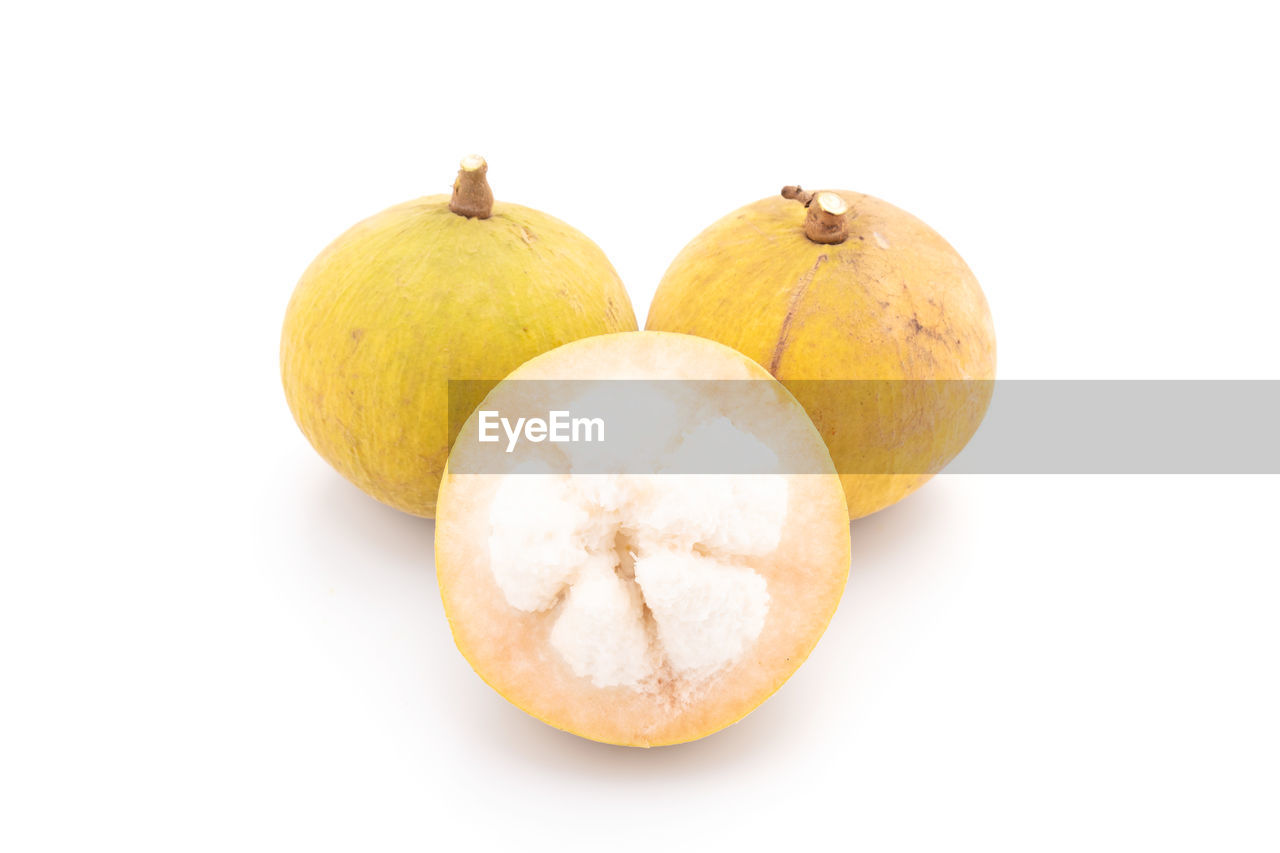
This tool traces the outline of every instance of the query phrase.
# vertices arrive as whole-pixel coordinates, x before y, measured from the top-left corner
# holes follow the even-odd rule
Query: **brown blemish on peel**
[[[929,326],[925,326],[920,323],[917,313],[913,313],[908,322],[909,331],[908,334],[909,338],[913,338],[919,335],[923,335],[937,341],[945,346],[949,346],[949,340],[935,328]]]
[[[792,322],[801,300],[815,276],[821,264],[828,260],[828,255],[824,253],[818,256],[813,266],[802,276],[792,294],[768,367],[769,372],[776,376],[781,358],[789,339]]]

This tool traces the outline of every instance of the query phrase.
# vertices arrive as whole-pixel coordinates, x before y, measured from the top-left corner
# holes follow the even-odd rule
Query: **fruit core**
[[[770,605],[768,585],[756,567],[778,547],[787,513],[788,485],[784,475],[680,474],[680,460],[707,447],[734,443],[749,453],[778,458],[764,445],[723,417],[715,417],[692,427],[662,456],[653,474],[553,474],[535,466],[503,477],[490,508],[489,563],[496,583],[510,607],[528,613],[553,613],[547,644],[575,673],[598,687],[621,687],[644,693],[667,692],[686,699],[747,654],[762,631]]]

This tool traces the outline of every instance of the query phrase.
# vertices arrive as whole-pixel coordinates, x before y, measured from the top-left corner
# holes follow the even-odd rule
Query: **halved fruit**
[[[436,565],[443,602],[458,647],[480,676],[513,704],[549,724],[593,740],[632,746],[670,745],[708,735],[742,718],[781,686],[811,652],[837,607],[849,570],[849,527],[843,489],[821,438],[796,400],[759,365],[723,345],[684,334],[635,332],[585,338],[530,360],[497,386],[462,427],[445,473],[437,504]],[[605,413],[602,445],[581,441],[479,441],[482,413],[580,411]]]

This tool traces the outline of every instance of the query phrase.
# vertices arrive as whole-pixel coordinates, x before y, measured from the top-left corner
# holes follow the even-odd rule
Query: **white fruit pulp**
[[[700,687],[743,657],[763,630],[771,603],[765,579],[751,564],[777,549],[788,507],[788,478],[775,474],[548,474],[529,471],[504,476],[490,507],[490,568],[507,604],[523,612],[548,612],[554,617],[549,643],[577,677],[589,679],[596,687],[624,687],[647,693],[677,684],[688,691]],[[655,472],[682,470],[681,465],[708,443],[736,442],[756,454],[775,455],[753,437],[720,418],[693,428],[653,466]]]

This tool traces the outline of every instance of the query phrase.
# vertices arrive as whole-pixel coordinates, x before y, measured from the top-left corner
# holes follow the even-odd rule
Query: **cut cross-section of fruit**
[[[553,726],[599,741],[640,747],[678,743],[708,735],[744,717],[777,689],[807,657],[835,612],[849,569],[849,527],[843,489],[821,438],[795,399],[761,367],[727,347],[708,340],[670,333],[624,333],[593,337],[561,347],[527,362],[496,387],[461,429],[437,500],[436,563],[443,603],[458,647],[480,676],[513,704]],[[617,414],[604,418],[615,457],[590,444],[525,444],[526,457],[475,441],[480,413],[524,405],[545,411],[572,410],[579,380],[596,383],[580,400],[623,396],[638,406],[631,437]],[[715,469],[705,473],[706,460],[719,455]]]

